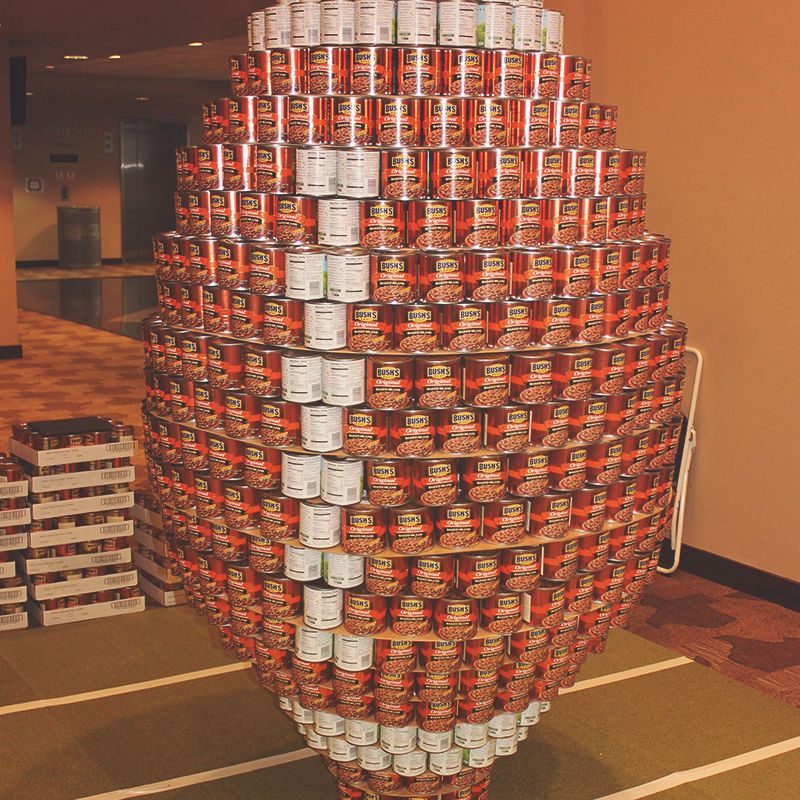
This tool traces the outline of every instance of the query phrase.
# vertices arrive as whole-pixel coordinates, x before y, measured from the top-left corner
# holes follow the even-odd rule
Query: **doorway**
[[[156,233],[174,229],[175,149],[187,145],[187,125],[183,123],[140,121],[121,123],[121,135],[122,254],[124,263],[149,263],[152,256],[151,237]]]

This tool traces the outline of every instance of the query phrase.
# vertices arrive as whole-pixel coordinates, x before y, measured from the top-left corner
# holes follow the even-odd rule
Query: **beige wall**
[[[8,61],[9,57],[8,42],[0,32],[0,347],[17,345],[16,285],[14,252],[13,199],[11,187],[12,174],[11,159],[11,129],[9,119],[9,82]]]
[[[800,580],[800,552],[794,480],[797,474],[800,347],[797,325],[800,296],[795,241],[800,210],[795,184],[800,171],[797,43],[799,30],[796,6],[783,0],[700,2],[693,0],[548,0],[547,5],[565,11],[567,50],[594,57],[594,98],[620,103],[620,144],[648,150],[649,227],[674,237],[671,311],[689,324],[690,342],[702,350],[707,360],[697,423],[699,439],[687,507],[686,540],[691,545],[794,580]]]
[[[61,204],[60,187],[68,187],[70,205],[100,206],[101,212],[101,250],[103,258],[121,258],[121,219],[119,132],[122,120],[157,119],[190,123],[190,135],[197,137],[201,104],[204,99],[218,95],[221,87],[217,83],[115,79],[113,84],[100,76],[81,76],[69,80],[38,74],[30,77],[34,93],[28,100],[26,125],[19,129],[21,148],[13,152],[16,249],[17,261],[56,260],[58,255],[56,209]],[[39,195],[26,192],[26,179],[43,178],[45,191]],[[75,154],[80,158],[77,164],[50,163],[50,154]],[[135,102],[137,95],[152,95],[151,102]],[[112,152],[106,152],[106,133],[111,135]]]

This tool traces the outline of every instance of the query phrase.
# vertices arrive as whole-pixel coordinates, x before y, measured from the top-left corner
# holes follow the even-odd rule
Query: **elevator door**
[[[187,127],[185,123],[141,122],[121,122],[122,249],[124,261],[128,263],[148,263],[152,254],[151,238],[153,234],[174,229],[175,149],[187,145]]]

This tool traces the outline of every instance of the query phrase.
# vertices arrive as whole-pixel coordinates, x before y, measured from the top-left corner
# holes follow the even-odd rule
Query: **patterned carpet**
[[[103,265],[99,267],[79,268],[68,268],[55,266],[37,267],[18,267],[16,273],[17,281],[52,280],[90,278],[111,278],[141,276],[152,276],[154,267],[150,264],[135,264]]]
[[[640,636],[681,653],[730,677],[737,679],[779,699],[800,707],[800,614],[793,611],[685,572],[679,572],[670,577],[661,576],[649,589],[642,602],[634,612],[630,630]]]
[[[800,706],[800,614],[681,571],[672,577],[659,577],[634,614],[631,630],[641,637],[680,652],[727,675],[792,704]],[[66,417],[93,414],[112,417],[135,425],[140,433],[138,410],[143,391],[141,345],[135,340],[29,311],[20,311],[20,338],[24,348],[24,359],[1,364],[5,376],[0,393],[0,434],[4,441],[12,421]]]

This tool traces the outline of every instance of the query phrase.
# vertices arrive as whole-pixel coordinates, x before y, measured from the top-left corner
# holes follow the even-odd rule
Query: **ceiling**
[[[119,75],[208,80],[225,79],[227,55],[242,50],[246,45],[246,19],[249,12],[263,5],[251,0],[138,0],[131,2],[88,0],[39,0],[35,3],[17,2],[0,2],[0,34],[9,39],[12,55],[26,55],[30,73],[44,71],[48,64],[55,67],[50,73]],[[90,56],[88,61],[66,61],[63,55],[80,54]],[[204,47],[187,47],[191,41],[203,41]],[[109,60],[108,55],[123,55],[120,60]]]

